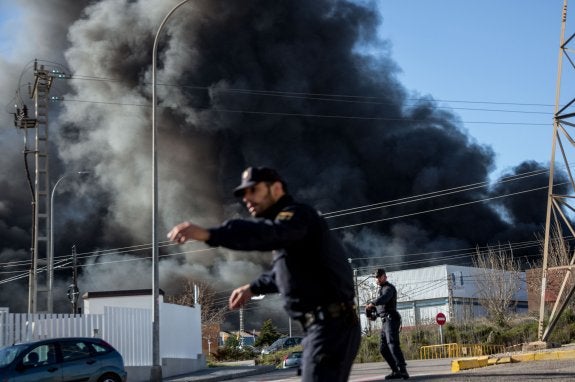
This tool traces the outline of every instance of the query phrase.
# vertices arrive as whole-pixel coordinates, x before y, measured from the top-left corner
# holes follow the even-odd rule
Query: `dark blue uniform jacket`
[[[269,208],[261,218],[227,220],[219,227],[210,229],[210,238],[206,243],[211,246],[222,246],[230,249],[248,251],[252,250],[263,251],[273,250],[273,266],[271,271],[262,274],[250,284],[251,290],[254,294],[282,293],[286,310],[292,318],[300,318],[304,313],[333,302],[353,303],[354,293],[352,270],[341,244],[329,230],[325,221],[313,207],[294,202],[291,196],[285,194],[276,204]]]
[[[372,304],[376,305],[378,313],[381,317],[387,314],[397,314],[397,291],[394,285],[386,281],[379,289],[378,296],[375,300],[371,301]]]

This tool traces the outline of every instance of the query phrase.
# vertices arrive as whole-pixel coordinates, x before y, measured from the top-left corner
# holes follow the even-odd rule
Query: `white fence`
[[[0,312],[0,346],[6,346],[14,343],[31,341],[57,337],[74,337],[72,336],[92,337],[101,330],[103,317],[99,315],[86,316],[67,314],[17,314],[4,312]]]
[[[125,366],[143,366],[152,365],[152,311],[149,309],[127,308],[105,307],[102,333],[101,338],[108,342],[118,350],[123,355]]]
[[[5,312],[0,310],[0,346],[4,346],[19,342],[23,342],[58,337],[100,337],[116,348],[123,355],[125,366],[147,366],[152,365],[152,313],[150,309],[105,307],[104,314],[75,315],[69,314],[18,314]],[[196,359],[202,353],[201,344],[201,331],[199,323],[199,309],[168,304],[160,304],[160,354],[162,358]]]

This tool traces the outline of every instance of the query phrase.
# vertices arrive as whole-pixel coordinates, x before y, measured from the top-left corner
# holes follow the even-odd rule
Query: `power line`
[[[174,87],[208,91],[216,91],[222,93],[235,93],[249,95],[256,95],[304,99],[308,98],[315,99],[315,97],[324,97],[316,99],[330,101],[352,101],[361,99],[368,100],[387,100],[388,98],[381,96],[373,96],[323,93],[292,92],[288,91],[260,90],[240,88],[221,88],[215,89],[210,86],[187,85],[162,83],[157,83],[157,86]],[[418,98],[405,98],[406,101],[413,102],[431,102],[460,103],[479,104],[502,105],[538,107],[554,107],[554,104],[532,103],[505,102],[466,100],[449,100],[435,99],[431,100],[425,97]],[[73,75],[72,79],[95,81],[114,82],[121,82],[121,79],[91,76],[77,75]],[[374,103],[379,105],[392,104],[388,102],[364,101],[367,103]],[[143,86],[151,85],[151,83],[141,82]]]
[[[420,201],[440,196],[444,196],[480,188],[488,186],[490,182],[486,181],[451,188],[417,195],[410,196],[382,202],[356,207],[325,213],[321,214],[325,219],[361,212],[369,211],[375,209]],[[539,175],[550,171],[546,169],[544,170],[538,170],[526,173],[518,174],[500,179],[500,180],[494,183],[498,184],[523,179],[529,177]]]
[[[134,261],[147,260],[151,260],[151,255],[149,256],[132,258],[128,259],[114,260],[104,261],[92,263],[85,264],[81,264],[77,265],[79,267],[98,266],[110,264],[130,262]],[[173,257],[185,254],[189,254],[194,253],[212,251],[216,248],[203,248],[199,249],[190,251],[185,251],[176,253],[161,255],[158,257],[163,258]]]
[[[18,280],[23,278],[27,278],[29,275],[29,271],[24,271],[19,274],[19,275],[11,277],[7,279],[4,279],[0,280],[0,284]],[[45,266],[38,269],[38,273],[41,273],[47,271],[47,266]],[[59,265],[54,267],[55,269],[57,268],[61,268],[62,266],[63,265]],[[57,264],[62,264],[65,262],[61,262]]]
[[[433,122],[433,119],[394,118],[388,117],[357,116],[351,115],[325,114],[299,113],[282,112],[258,111],[235,109],[227,109],[215,107],[209,107],[193,106],[197,110],[207,110],[220,113],[227,113],[271,116],[294,117],[317,118],[353,120],[378,121],[417,123],[428,123]],[[551,123],[517,122],[478,121],[462,121],[463,124],[478,124],[501,125],[543,126],[549,126]],[[99,101],[64,99],[63,102],[76,102],[123,106],[149,107],[149,105],[119,103],[107,101]]]
[[[424,214],[428,213],[441,211],[464,206],[470,205],[492,200],[500,199],[506,197],[527,193],[548,188],[548,186],[541,187],[498,196],[490,197],[474,201],[465,202],[457,204],[420,211],[401,215],[373,220],[365,222],[351,224],[343,226],[331,228],[331,230],[337,230],[350,228],[358,226],[376,223],[386,221],[392,220]],[[566,182],[554,185],[557,186],[569,184]]]
[[[108,255],[117,255],[124,254],[136,250],[150,249],[150,244],[145,244],[126,247],[98,252],[79,253],[78,258],[83,258],[98,257]],[[474,253],[460,254],[434,259],[419,260],[402,262],[389,265],[403,265],[416,264],[428,261],[444,261],[448,259],[458,259],[467,258],[473,256],[475,252]],[[94,263],[79,265],[83,267],[95,265],[102,265],[106,264],[128,262],[149,259],[152,257],[150,256],[136,258]],[[486,200],[514,195],[514,193],[502,196],[464,203],[421,212],[407,215],[411,215],[430,212],[443,209],[452,208],[484,201]],[[208,251],[214,250],[214,248],[204,248],[189,251],[185,251],[159,256],[163,258]],[[374,260],[378,257],[371,257],[369,258],[358,258],[353,260],[367,259]],[[423,253],[421,254],[413,254],[401,256],[415,256],[431,253]],[[355,226],[364,224],[368,224],[371,222],[365,222],[352,225]],[[533,191],[533,189],[516,193],[515,194]],[[15,264],[7,263],[3,266],[12,266]],[[444,252],[462,251],[460,250],[449,250]],[[339,227],[337,228],[332,228],[332,230],[341,229],[345,227]],[[382,220],[390,220],[391,217]],[[174,242],[168,245],[176,245]],[[533,241],[528,243],[532,246]],[[69,256],[63,256],[61,257],[69,258]],[[191,243],[198,243],[196,240]],[[384,258],[389,259],[389,255]],[[376,221],[382,221],[381,218]],[[399,218],[400,216],[392,218]]]
[[[324,213],[323,216],[327,219],[340,216],[363,212],[378,208],[389,207],[395,205],[424,200],[432,197],[443,196],[454,193],[466,191],[487,185],[488,181],[476,183],[432,192],[393,200],[335,211]],[[78,253],[79,258],[97,257],[111,254],[115,255],[150,249],[150,244],[143,244],[106,250],[101,250],[83,253]],[[501,183],[518,180],[548,172],[548,170],[539,170],[518,174],[504,178],[495,183]],[[0,266],[12,266],[29,264],[30,260],[17,262],[0,263]],[[174,246],[179,244],[168,241],[161,241],[160,247]],[[476,201],[467,203],[467,204],[489,200],[489,198]],[[505,197],[515,195],[513,194],[507,194],[495,198]],[[537,188],[520,192],[519,193],[538,190]],[[425,213],[430,211],[421,211],[417,213]],[[461,205],[447,206],[450,207],[457,207]],[[185,254],[190,252],[183,252],[179,254]],[[363,225],[369,223],[359,223]],[[390,217],[390,219],[399,217]],[[68,256],[59,256],[59,258]]]
[[[378,96],[349,95],[345,94],[310,93],[229,88],[223,89],[216,89],[212,87],[181,84],[167,84],[163,83],[156,86],[173,87],[196,90],[251,96],[276,97],[303,100],[324,102],[353,103],[379,105],[394,105],[384,97]],[[400,122],[429,122],[429,120],[421,120],[406,118],[399,118],[359,116],[273,112],[223,109],[224,108],[195,107],[195,109],[208,110],[225,113],[236,113],[287,116],[296,116],[312,118],[325,118],[393,121]],[[551,107],[555,105],[532,103],[453,100],[431,100],[427,98],[407,98],[403,101],[437,103],[441,102],[492,105],[508,105],[528,107]],[[431,109],[441,109],[488,112],[540,115],[553,116],[553,111],[545,112],[526,110],[521,110],[451,107],[434,105]],[[123,103],[107,101],[72,99],[62,99],[66,102],[78,102],[111,105],[141,107],[150,107],[150,103]],[[550,123],[507,122],[487,121],[464,121],[462,123],[474,124],[545,126]],[[71,79],[108,82],[121,82],[120,79],[78,75],[74,75]],[[148,85],[144,81],[141,85]],[[418,102],[413,105],[419,106]]]
[[[360,261],[384,259],[397,258],[395,257],[401,258],[419,256],[419,257],[423,256],[427,257],[440,254],[450,254],[454,253],[459,254],[476,254],[474,253],[484,254],[494,247],[490,246],[485,246],[483,247],[467,248],[421,252],[397,255],[389,255],[377,257],[369,257],[353,258],[352,261]],[[542,245],[538,240],[530,240],[532,241],[512,242],[505,245],[506,248],[510,248],[511,250],[518,249],[523,249]],[[572,239],[572,236],[568,237]]]
[[[425,199],[437,196],[443,196],[455,192],[459,192],[479,187],[488,183],[482,182],[464,186],[460,186],[450,189],[432,192],[425,194],[409,197],[357,207],[326,213],[326,218],[341,216],[347,214],[364,212],[370,209],[388,207],[391,203],[402,204],[398,202],[404,200],[411,202]],[[544,187],[532,189],[518,192],[459,204],[392,217],[340,227],[332,228],[332,230],[337,230],[362,225],[426,213],[453,208],[510,196],[543,189]],[[137,251],[150,250],[150,244],[142,244],[125,247],[82,253],[78,253],[78,258],[86,259],[92,257],[99,257],[109,255],[116,255],[127,254]],[[541,170],[516,175],[504,178],[499,182],[504,182],[517,180],[547,172],[547,170]],[[13,261],[4,263],[0,263],[1,267],[15,267],[29,265],[31,260]],[[160,256],[163,257],[169,257],[213,250],[213,248],[190,250]],[[129,261],[134,261],[151,258],[147,255],[146,257],[108,262],[104,262],[82,265],[83,266],[96,265]],[[453,259],[471,257],[473,254],[466,253],[450,257],[445,257],[442,259]],[[179,244],[168,241],[162,241],[159,246],[167,247]],[[412,262],[405,262],[405,264],[412,264],[421,263],[422,260]],[[60,256],[57,258],[69,258],[69,256]],[[199,243],[194,240],[189,243]],[[415,256],[419,254],[406,255],[409,256]],[[365,259],[377,259],[373,257]]]
[[[372,221],[353,224],[347,226],[331,228],[331,230],[337,230],[362,225],[389,220],[396,219],[403,217],[410,216],[454,208],[486,201],[515,195],[538,190],[545,188],[544,186],[540,188],[537,188],[499,196],[447,206],[437,208],[418,212],[380,219]],[[97,257],[109,255],[116,255],[125,254],[136,251],[148,250],[151,245],[149,244],[143,244],[141,245],[137,245],[113,249],[81,253],[78,254],[78,258],[84,258]],[[212,250],[214,248],[208,248],[189,251],[185,251],[161,256],[162,257],[174,256]],[[23,261],[11,262],[0,264],[0,266],[22,266],[30,263],[29,259],[28,261]],[[164,241],[159,243],[162,247],[180,245],[169,241]],[[70,256],[60,256],[56,258],[67,258]],[[196,241],[192,241],[189,243],[199,243]],[[130,261],[139,260],[137,259],[125,260]],[[147,256],[142,258],[145,259],[150,257]],[[119,260],[115,262],[124,262]]]

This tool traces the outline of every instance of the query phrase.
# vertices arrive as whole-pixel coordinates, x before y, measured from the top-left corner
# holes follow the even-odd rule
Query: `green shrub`
[[[257,354],[252,347],[246,347],[240,348],[240,344],[239,339],[231,335],[226,341],[223,347],[219,347],[215,353],[212,353],[211,358],[214,361],[234,361],[254,359],[257,355]]]
[[[536,341],[537,339],[538,326],[538,322],[534,320],[529,320],[516,324],[518,325],[513,325],[502,333],[501,344],[508,346],[531,342]]]
[[[377,334],[368,335],[362,336],[360,347],[358,353],[356,357],[355,362],[359,363],[376,362],[381,362],[382,358],[379,352],[379,346],[380,336]]]
[[[573,312],[570,310],[565,311],[557,322],[553,331],[549,337],[549,341],[561,344],[566,344],[572,342],[575,337],[575,325],[574,320],[575,320]]]
[[[256,358],[257,354],[250,348],[228,347],[220,347],[216,352],[212,353],[214,361],[233,361],[248,360]]]

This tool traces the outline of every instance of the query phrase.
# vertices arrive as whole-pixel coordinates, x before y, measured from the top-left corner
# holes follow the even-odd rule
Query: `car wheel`
[[[121,380],[117,375],[113,374],[105,374],[98,379],[98,382],[121,382]]]
[[[302,371],[300,367],[298,367],[297,372],[297,376],[301,376],[302,372]]]

